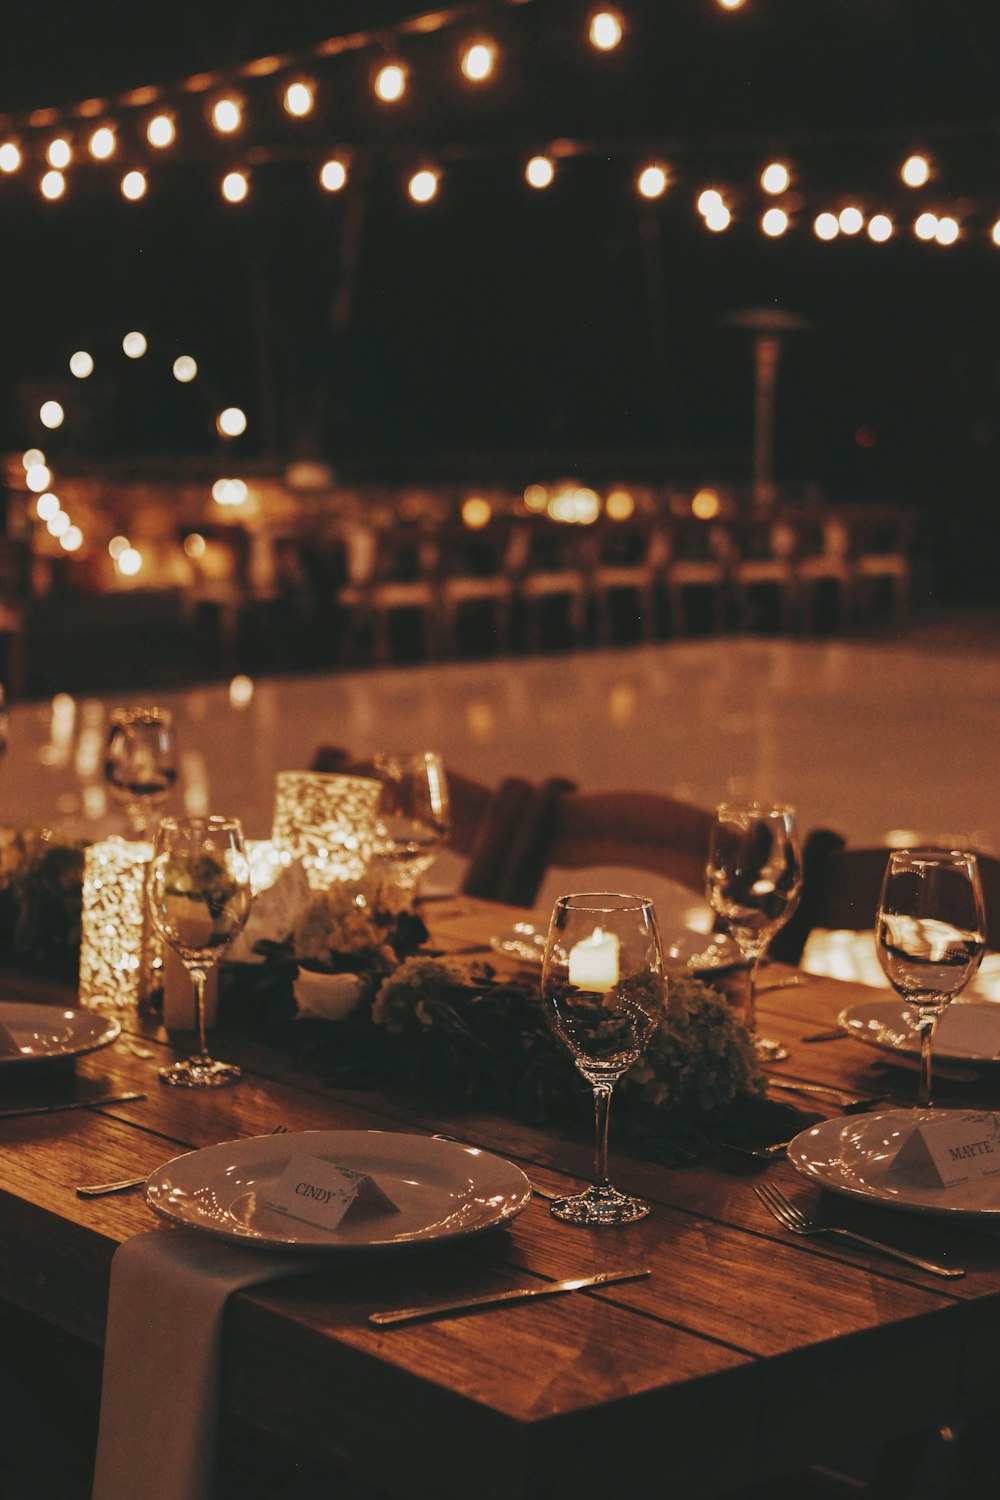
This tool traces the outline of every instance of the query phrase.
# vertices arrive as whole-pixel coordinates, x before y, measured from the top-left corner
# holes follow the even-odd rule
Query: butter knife
[[[5,1119],[83,1109],[135,1101],[145,1099],[146,1095],[140,1092],[129,1092],[123,1094],[62,1103],[39,1105],[0,1110],[0,1119]]]
[[[606,1285],[648,1277],[651,1273],[649,1269],[605,1272],[568,1279],[531,1288],[523,1288],[471,1297],[424,1306],[370,1314],[369,1321],[376,1326],[388,1326],[488,1309],[506,1303],[566,1293],[580,1289]]]

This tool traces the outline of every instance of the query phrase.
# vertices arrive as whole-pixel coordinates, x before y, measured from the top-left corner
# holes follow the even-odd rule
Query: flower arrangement
[[[62,973],[75,973],[79,960],[81,909],[85,843],[42,829],[1,829],[0,834],[0,948],[15,959],[27,960]]]

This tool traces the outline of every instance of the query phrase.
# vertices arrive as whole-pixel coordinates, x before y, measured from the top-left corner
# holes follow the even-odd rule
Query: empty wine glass
[[[412,896],[421,876],[433,864],[438,848],[450,832],[450,812],[447,782],[442,757],[432,752],[401,754],[378,752],[373,756],[373,774],[382,784],[376,824],[375,858],[390,871],[400,890]]]
[[[166,800],[177,778],[176,755],[171,714],[167,709],[139,706],[116,709],[110,714],[104,773],[113,800],[125,811],[136,835],[141,838],[149,829],[155,818],[156,811]]]
[[[711,835],[706,875],[708,900],[747,961],[744,1020],[759,1058],[776,1062],[788,1056],[787,1048],[776,1040],[758,1035],[756,1024],[756,972],[759,961],[773,937],[796,908],[801,890],[802,864],[794,810],[786,806],[749,802],[730,802],[718,806]]]
[[[613,1087],[649,1044],[665,1011],[666,989],[663,960],[652,900],[636,896],[600,893],[566,895],[556,900],[549,926],[542,971],[542,996],[547,1022],[593,1090],[596,1128],[594,1182],[584,1192],[552,1203],[551,1214],[565,1222],[587,1225],[621,1225],[640,1219],[649,1212],[649,1204],[615,1190],[608,1179],[607,1154],[608,1118]]]
[[[894,989],[917,1010],[921,1052],[917,1106],[930,1107],[932,1042],[936,1023],[947,1004],[967,985],[978,969],[986,944],[985,910],[976,855],[957,851],[920,849],[893,851],[889,856],[876,917],[876,945],[880,964]]]
[[[147,900],[154,925],[179,955],[194,982],[198,1053],[159,1072],[163,1083],[187,1086],[218,1086],[239,1082],[240,1068],[213,1060],[208,1054],[205,1035],[204,990],[207,974],[246,922],[251,902],[250,872],[239,820],[215,816],[200,818],[165,818],[157,831],[147,885]]]

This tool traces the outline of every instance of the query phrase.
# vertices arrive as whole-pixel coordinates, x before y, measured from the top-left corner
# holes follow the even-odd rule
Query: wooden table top
[[[615,1184],[652,1201],[650,1217],[624,1229],[595,1231],[562,1225],[538,1196],[508,1228],[415,1254],[348,1263],[234,1296],[227,1317],[223,1401],[226,1412],[400,1497],[599,1495],[615,1479],[646,1494],[653,1475],[684,1497],[718,1494],[833,1456],[847,1447],[899,1435],[993,1398],[1000,1319],[1000,1238],[966,1225],[832,1198],[821,1207],[835,1221],[968,1271],[962,1280],[946,1281],[836,1240],[796,1240],[767,1215],[751,1190],[764,1174],[809,1209],[821,1198],[784,1160],[767,1167],[721,1148],[692,1166],[671,1169],[612,1150]],[[148,1097],[134,1104],[0,1121],[0,1284],[6,1301],[97,1346],[102,1343],[111,1257],[119,1242],[159,1225],[139,1194],[83,1200],[74,1185],[150,1171],[181,1151],[274,1128],[444,1131],[517,1162],[539,1187],[570,1189],[589,1180],[593,1146],[585,1130],[529,1128],[511,1117],[439,1111],[424,1099],[333,1087],[261,1048],[244,1049],[245,1078],[237,1088],[203,1091],[163,1088],[156,1071],[176,1050],[147,1023],[128,1019],[119,1042],[80,1060],[61,1086],[72,1096],[142,1088]],[[806,1044],[801,1037],[832,1028],[841,1006],[872,991],[804,975],[802,984],[760,994],[760,1020],[790,1045],[791,1056],[775,1073],[910,1100],[916,1076],[846,1038]],[[456,1319],[378,1331],[367,1322],[371,1311],[629,1266],[652,1268],[648,1279]],[[466,949],[512,917],[464,896],[426,908],[434,947]],[[997,1085],[943,1084],[940,1103],[994,1105]],[[68,998],[32,977],[8,976],[7,999]],[[55,1087],[39,1080],[2,1086],[0,1104],[51,1096]],[[220,1032],[216,1054],[236,1058],[239,1048]]]

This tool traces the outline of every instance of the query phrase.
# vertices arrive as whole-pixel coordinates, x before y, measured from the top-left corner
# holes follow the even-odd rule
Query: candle
[[[619,979],[619,939],[614,934],[597,927],[589,938],[583,939],[569,951],[569,982],[576,987],[593,991],[606,992],[615,987]]]

